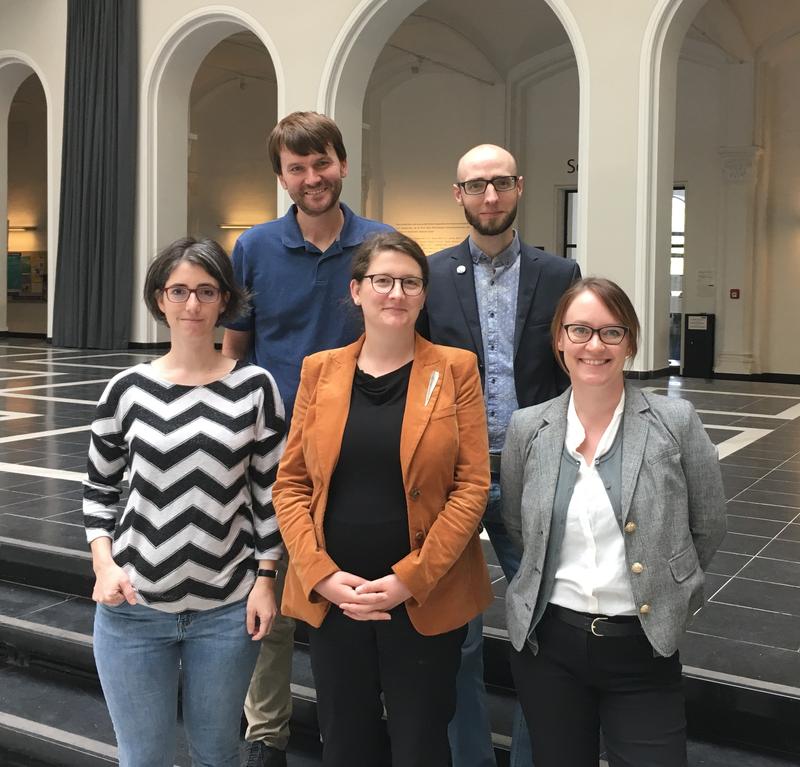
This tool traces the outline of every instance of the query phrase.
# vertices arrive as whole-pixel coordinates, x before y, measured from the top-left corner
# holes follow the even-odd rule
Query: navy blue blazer
[[[578,263],[521,243],[519,288],[514,343],[514,371],[518,405],[522,408],[547,401],[565,390],[570,381],[559,366],[552,351],[550,327],[555,309],[562,294],[581,275]],[[430,275],[426,303],[416,325],[420,334],[435,343],[470,350],[478,356],[482,385],[484,380],[483,344],[474,281],[473,263],[467,239],[457,246],[441,251],[429,257]]]

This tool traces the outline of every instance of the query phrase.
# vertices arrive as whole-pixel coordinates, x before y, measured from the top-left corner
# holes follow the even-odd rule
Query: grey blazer
[[[645,610],[638,615],[648,640],[659,655],[671,656],[692,615],[702,605],[704,572],[726,532],[725,499],[717,453],[690,402],[647,393],[627,385],[622,427],[621,511],[630,584],[636,604]],[[508,428],[501,466],[503,517],[508,532],[522,551],[521,565],[506,594],[507,625],[512,645],[520,652],[528,638],[535,653],[538,647],[532,622],[540,589],[551,589],[553,584],[542,584],[549,537],[554,529],[563,529],[563,520],[553,520],[554,499],[567,425],[569,390],[551,401],[515,412]],[[645,567],[638,575],[630,571],[634,562]]]

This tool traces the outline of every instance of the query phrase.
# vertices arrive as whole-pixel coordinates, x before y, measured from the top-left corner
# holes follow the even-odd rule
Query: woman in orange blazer
[[[385,702],[393,767],[446,767],[450,758],[446,730],[455,708],[455,680],[466,623],[489,605],[493,597],[477,531],[489,489],[488,446],[484,402],[474,353],[431,344],[413,331],[424,301],[429,265],[419,246],[402,233],[381,233],[362,245],[353,262],[351,297],[364,314],[365,335],[349,346],[312,355],[304,362],[289,440],[273,490],[274,505],[290,561],[282,604],[283,613],[308,622],[325,767],[378,767],[386,762],[386,734],[381,718]]]

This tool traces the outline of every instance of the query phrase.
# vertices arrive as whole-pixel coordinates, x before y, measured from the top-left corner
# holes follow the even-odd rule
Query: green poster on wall
[[[9,252],[7,262],[7,288],[8,292],[20,293],[22,289],[22,254],[18,252]]]

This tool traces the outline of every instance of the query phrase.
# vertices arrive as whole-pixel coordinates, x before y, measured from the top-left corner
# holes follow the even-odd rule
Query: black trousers
[[[448,724],[455,711],[455,684],[466,627],[436,636],[424,636],[414,630],[405,608],[402,604],[391,612],[392,620],[360,622],[346,617],[333,606],[319,629],[309,629],[310,655],[317,693],[317,709],[323,744],[323,767],[384,767],[390,751],[392,767],[446,767],[449,763]],[[384,703],[387,714],[387,725],[382,720]]]
[[[678,653],[668,658],[654,657],[652,647],[643,633],[628,637],[598,637],[546,614],[535,631],[540,645],[536,656],[527,645],[522,652],[511,651],[511,666],[522,708],[531,733],[533,760],[536,767],[597,767],[599,754],[599,732],[602,728],[609,767],[681,767],[687,764],[685,704]]]

